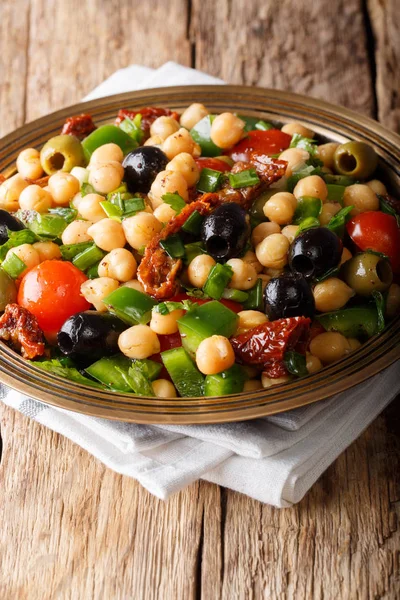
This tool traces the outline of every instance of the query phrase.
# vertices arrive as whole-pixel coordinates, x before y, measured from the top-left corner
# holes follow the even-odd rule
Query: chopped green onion
[[[72,261],[77,255],[81,253],[88,248],[90,248],[93,246],[93,242],[81,242],[81,243],[66,245],[60,245],[60,251],[63,259],[68,261]]]
[[[201,149],[201,156],[215,157],[222,154],[222,149],[217,146],[212,142],[211,137],[211,126],[214,119],[216,115],[207,115],[196,124],[190,131],[191,137],[196,143],[200,145]]]
[[[221,298],[225,288],[226,288],[232,278],[233,274],[233,269],[228,265],[224,265],[216,263],[212,268],[209,274],[203,289],[206,294],[213,299],[218,300]]]
[[[207,254],[207,253],[203,246],[202,242],[195,242],[187,244],[184,246],[185,250],[185,258],[184,260],[185,264],[190,264],[190,263],[195,257],[200,255],[203,254]]]
[[[321,226],[320,225],[320,223],[318,219],[314,217],[309,217],[305,219],[299,224],[299,226],[296,235],[296,237],[302,232],[308,229]]]
[[[166,315],[175,310],[181,309],[185,310],[189,310],[193,307],[194,303],[189,300],[185,300],[181,301],[166,301],[161,303],[157,305],[153,308],[153,312],[159,313],[163,315]]]
[[[372,292],[372,296],[375,302],[378,316],[377,333],[381,333],[385,327],[385,321],[386,303],[385,298],[381,292],[376,290]]]
[[[320,276],[316,278],[315,279],[315,283],[319,283],[326,280],[327,279],[332,277],[336,277],[339,273],[340,269],[340,265],[331,268]]]
[[[93,243],[92,246],[87,248],[82,252],[75,256],[72,261],[75,266],[82,271],[85,271],[95,264],[98,264],[101,259],[107,254]]]
[[[38,236],[34,232],[29,229],[23,229],[23,230],[12,232],[9,231],[9,239],[5,243],[0,246],[0,261],[5,259],[7,253],[11,248],[16,247],[23,244],[31,244],[39,240]]]
[[[210,192],[214,192],[219,189],[222,177],[222,172],[204,167],[201,172],[200,178],[197,184],[197,190],[204,193]]]
[[[144,211],[145,207],[146,207],[144,199],[141,197],[132,197],[134,198],[123,199],[123,205],[124,217],[140,211]]]
[[[301,223],[304,219],[311,217],[318,217],[321,212],[322,208],[322,201],[318,198],[307,196],[298,197],[297,204],[292,223],[297,225]]]
[[[352,185],[358,181],[354,178],[346,175],[335,175],[328,173],[321,172],[321,176],[325,181],[328,184],[332,184],[341,185],[346,187]]]
[[[200,234],[201,228],[203,221],[203,217],[196,209],[188,218],[184,224],[183,224],[182,228],[185,232],[190,233],[196,236]]]
[[[254,131],[256,128],[257,123],[260,122],[259,118],[257,117],[247,116],[241,115],[237,115],[245,124],[244,132]]]
[[[109,194],[107,196],[108,201],[112,204],[116,206],[118,209],[122,211],[123,214],[124,210],[124,206],[123,193],[119,192],[115,193]]]
[[[86,270],[86,274],[89,279],[95,279],[99,277],[98,271],[98,267],[101,261],[98,262],[94,264]]]
[[[378,194],[378,197],[380,205],[380,210],[384,213],[388,214],[395,217],[398,225],[400,228],[400,216],[392,206],[386,201],[384,197]]]
[[[185,248],[181,239],[178,234],[174,234],[159,242],[160,245],[171,258],[183,258],[185,255]]]
[[[73,208],[63,207],[57,207],[55,208],[50,208],[49,211],[50,214],[58,216],[64,219],[66,223],[70,223],[77,218],[77,210]]]
[[[229,173],[228,176],[231,187],[235,189],[245,187],[252,186],[258,184],[260,180],[255,169],[251,169],[236,173]]]
[[[350,213],[355,206],[347,206],[343,208],[331,218],[326,227],[341,237],[344,235],[345,227],[346,223],[351,217]]]
[[[92,193],[97,193],[93,186],[91,184],[83,182],[81,186],[80,192],[82,197]]]
[[[134,140],[139,144],[141,144],[143,139],[144,133],[141,128],[141,124],[142,116],[139,112],[133,120],[126,116],[125,116],[123,121],[120,123],[119,128],[130,136]]]
[[[271,123],[261,120],[256,123],[255,128],[256,130],[267,131],[273,129],[274,129],[274,127]]]
[[[315,156],[318,148],[316,144],[316,140],[309,138],[307,138],[297,133],[293,134],[291,142],[289,148],[300,148],[305,150],[309,153],[311,157]]]
[[[121,217],[123,213],[123,211],[117,205],[112,203],[112,202],[106,200],[102,202],[100,202],[100,205],[104,211],[107,217],[118,221],[121,221]]]
[[[3,270],[13,279],[18,278],[21,273],[28,267],[16,254],[12,252],[6,258],[3,262],[2,265]]]
[[[345,186],[336,184],[327,184],[326,187],[327,187],[328,195],[328,200],[332,202],[337,202],[341,204],[343,203],[343,197],[345,189]]]
[[[284,363],[286,368],[288,372],[298,377],[308,376],[308,371],[306,365],[306,358],[304,355],[294,351],[287,351],[284,355]]]
[[[243,304],[243,308],[246,310],[262,310],[263,306],[263,290],[262,281],[259,277],[254,287],[247,291],[248,298]]]
[[[222,296],[222,298],[225,299],[234,301],[239,303],[243,303],[248,299],[249,295],[248,293],[240,290],[227,288],[223,291]]]
[[[170,205],[173,210],[178,214],[182,211],[182,209],[186,207],[186,203],[182,197],[176,192],[174,193],[169,193],[165,194],[162,196],[162,200],[169,205]]]

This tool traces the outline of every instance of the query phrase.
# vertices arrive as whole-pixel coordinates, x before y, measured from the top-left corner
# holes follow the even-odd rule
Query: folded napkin
[[[322,473],[335,459],[373,420],[400,391],[400,361],[373,378],[343,393],[318,403],[274,416],[245,422],[215,425],[169,426],[145,426],[91,417],[52,407],[23,396],[16,391],[3,388],[3,402],[29,417],[74,441],[115,471],[135,478],[150,492],[163,499],[183,488],[199,478],[219,484],[278,507],[287,507],[300,500]],[[156,71],[136,65],[119,70],[87,96],[85,100],[130,90],[172,85],[195,84],[215,84],[224,82],[206,74],[169,62]]]

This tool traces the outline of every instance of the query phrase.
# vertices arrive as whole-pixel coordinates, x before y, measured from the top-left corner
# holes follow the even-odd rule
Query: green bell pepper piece
[[[84,370],[92,377],[113,390],[123,392],[131,392],[132,390],[130,385],[126,381],[121,371],[128,373],[129,369],[132,365],[132,361],[123,355],[117,355],[110,357],[104,357],[94,363]]]
[[[203,384],[204,386],[204,377],[197,368],[193,361],[183,347],[179,347],[161,353],[162,360],[177,390],[182,397],[192,396],[196,397],[204,395]]]
[[[141,324],[145,324],[150,321],[152,308],[158,303],[149,296],[132,288],[122,286],[114,291],[102,300],[110,311],[116,314],[121,320],[130,325]]]
[[[299,225],[303,220],[310,217],[315,218],[319,215],[322,209],[322,201],[318,198],[307,196],[303,196],[298,198],[297,205],[294,215],[293,220],[293,224]]]
[[[247,376],[244,370],[240,365],[235,364],[230,368],[220,373],[206,376],[204,386],[204,396],[216,396],[220,397],[226,395],[240,393],[243,391],[244,386]]]
[[[337,331],[347,337],[354,337],[364,340],[378,333],[379,328],[378,317],[378,313],[376,307],[370,306],[360,306],[317,315],[316,318],[327,331]]]
[[[262,281],[259,277],[254,287],[247,291],[248,296],[247,300],[243,304],[243,310],[262,310],[263,306],[263,294]]]
[[[138,143],[120,128],[114,125],[107,124],[99,127],[83,140],[82,143],[86,160],[89,161],[92,154],[96,149],[105,144],[113,143],[119,146],[125,155],[131,151],[138,147]]]
[[[204,219],[202,215],[196,210],[189,216],[189,217],[183,225],[182,230],[188,233],[190,233],[196,236],[200,236],[201,227]]]
[[[208,115],[200,120],[190,131],[191,136],[195,142],[199,144],[201,148],[202,152],[201,151],[202,156],[215,157],[223,154],[223,150],[217,146],[212,142],[210,134],[211,130],[211,125],[214,117],[212,115]]]
[[[228,265],[223,265],[217,262],[211,269],[205,284],[203,290],[208,296],[217,300],[221,298],[225,288],[226,288],[232,278],[233,274],[233,269]]]
[[[340,203],[342,206],[343,202],[343,197],[345,189],[345,185],[331,184],[327,184],[326,187],[327,187],[328,195],[328,201]]]

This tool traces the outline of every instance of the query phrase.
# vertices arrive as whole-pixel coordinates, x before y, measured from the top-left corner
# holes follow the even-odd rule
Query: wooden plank
[[[195,66],[232,83],[264,86],[306,94],[334,102],[367,114],[374,114],[373,84],[366,47],[366,37],[361,0],[320,0],[316,2],[276,2],[272,0],[261,2],[243,2],[239,0],[193,0],[193,15],[191,34],[195,50]]]
[[[376,93],[378,105],[378,119],[389,128],[400,133],[400,70],[398,66],[400,62],[400,3],[396,0],[367,0],[370,24],[374,38],[376,69]]]

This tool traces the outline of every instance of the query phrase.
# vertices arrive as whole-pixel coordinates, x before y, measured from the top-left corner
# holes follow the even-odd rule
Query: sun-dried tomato
[[[25,358],[32,359],[45,353],[45,342],[43,333],[38,324],[36,317],[26,309],[16,304],[8,304],[5,309],[4,313],[0,319],[0,339],[11,342],[12,344]]]
[[[308,340],[311,319],[303,317],[293,317],[264,323],[251,330],[230,339],[233,348],[238,361],[244,364],[263,368],[264,372],[271,378],[281,377],[287,373],[284,363],[284,353],[290,350],[303,350]]]
[[[145,107],[138,110],[120,109],[116,119],[115,124],[118,125],[127,117],[133,119],[138,114],[142,114],[141,128],[144,132],[149,133],[150,127],[153,122],[160,116],[170,116],[179,122],[179,114],[167,108],[153,107]]]
[[[68,117],[65,122],[62,129],[61,134],[73,135],[80,139],[83,139],[96,129],[95,125],[90,114],[82,114],[76,116]]]
[[[40,178],[36,179],[25,178],[25,182],[26,180],[30,185],[34,184],[39,186],[43,188],[47,186],[49,181],[50,175],[47,175]]]

